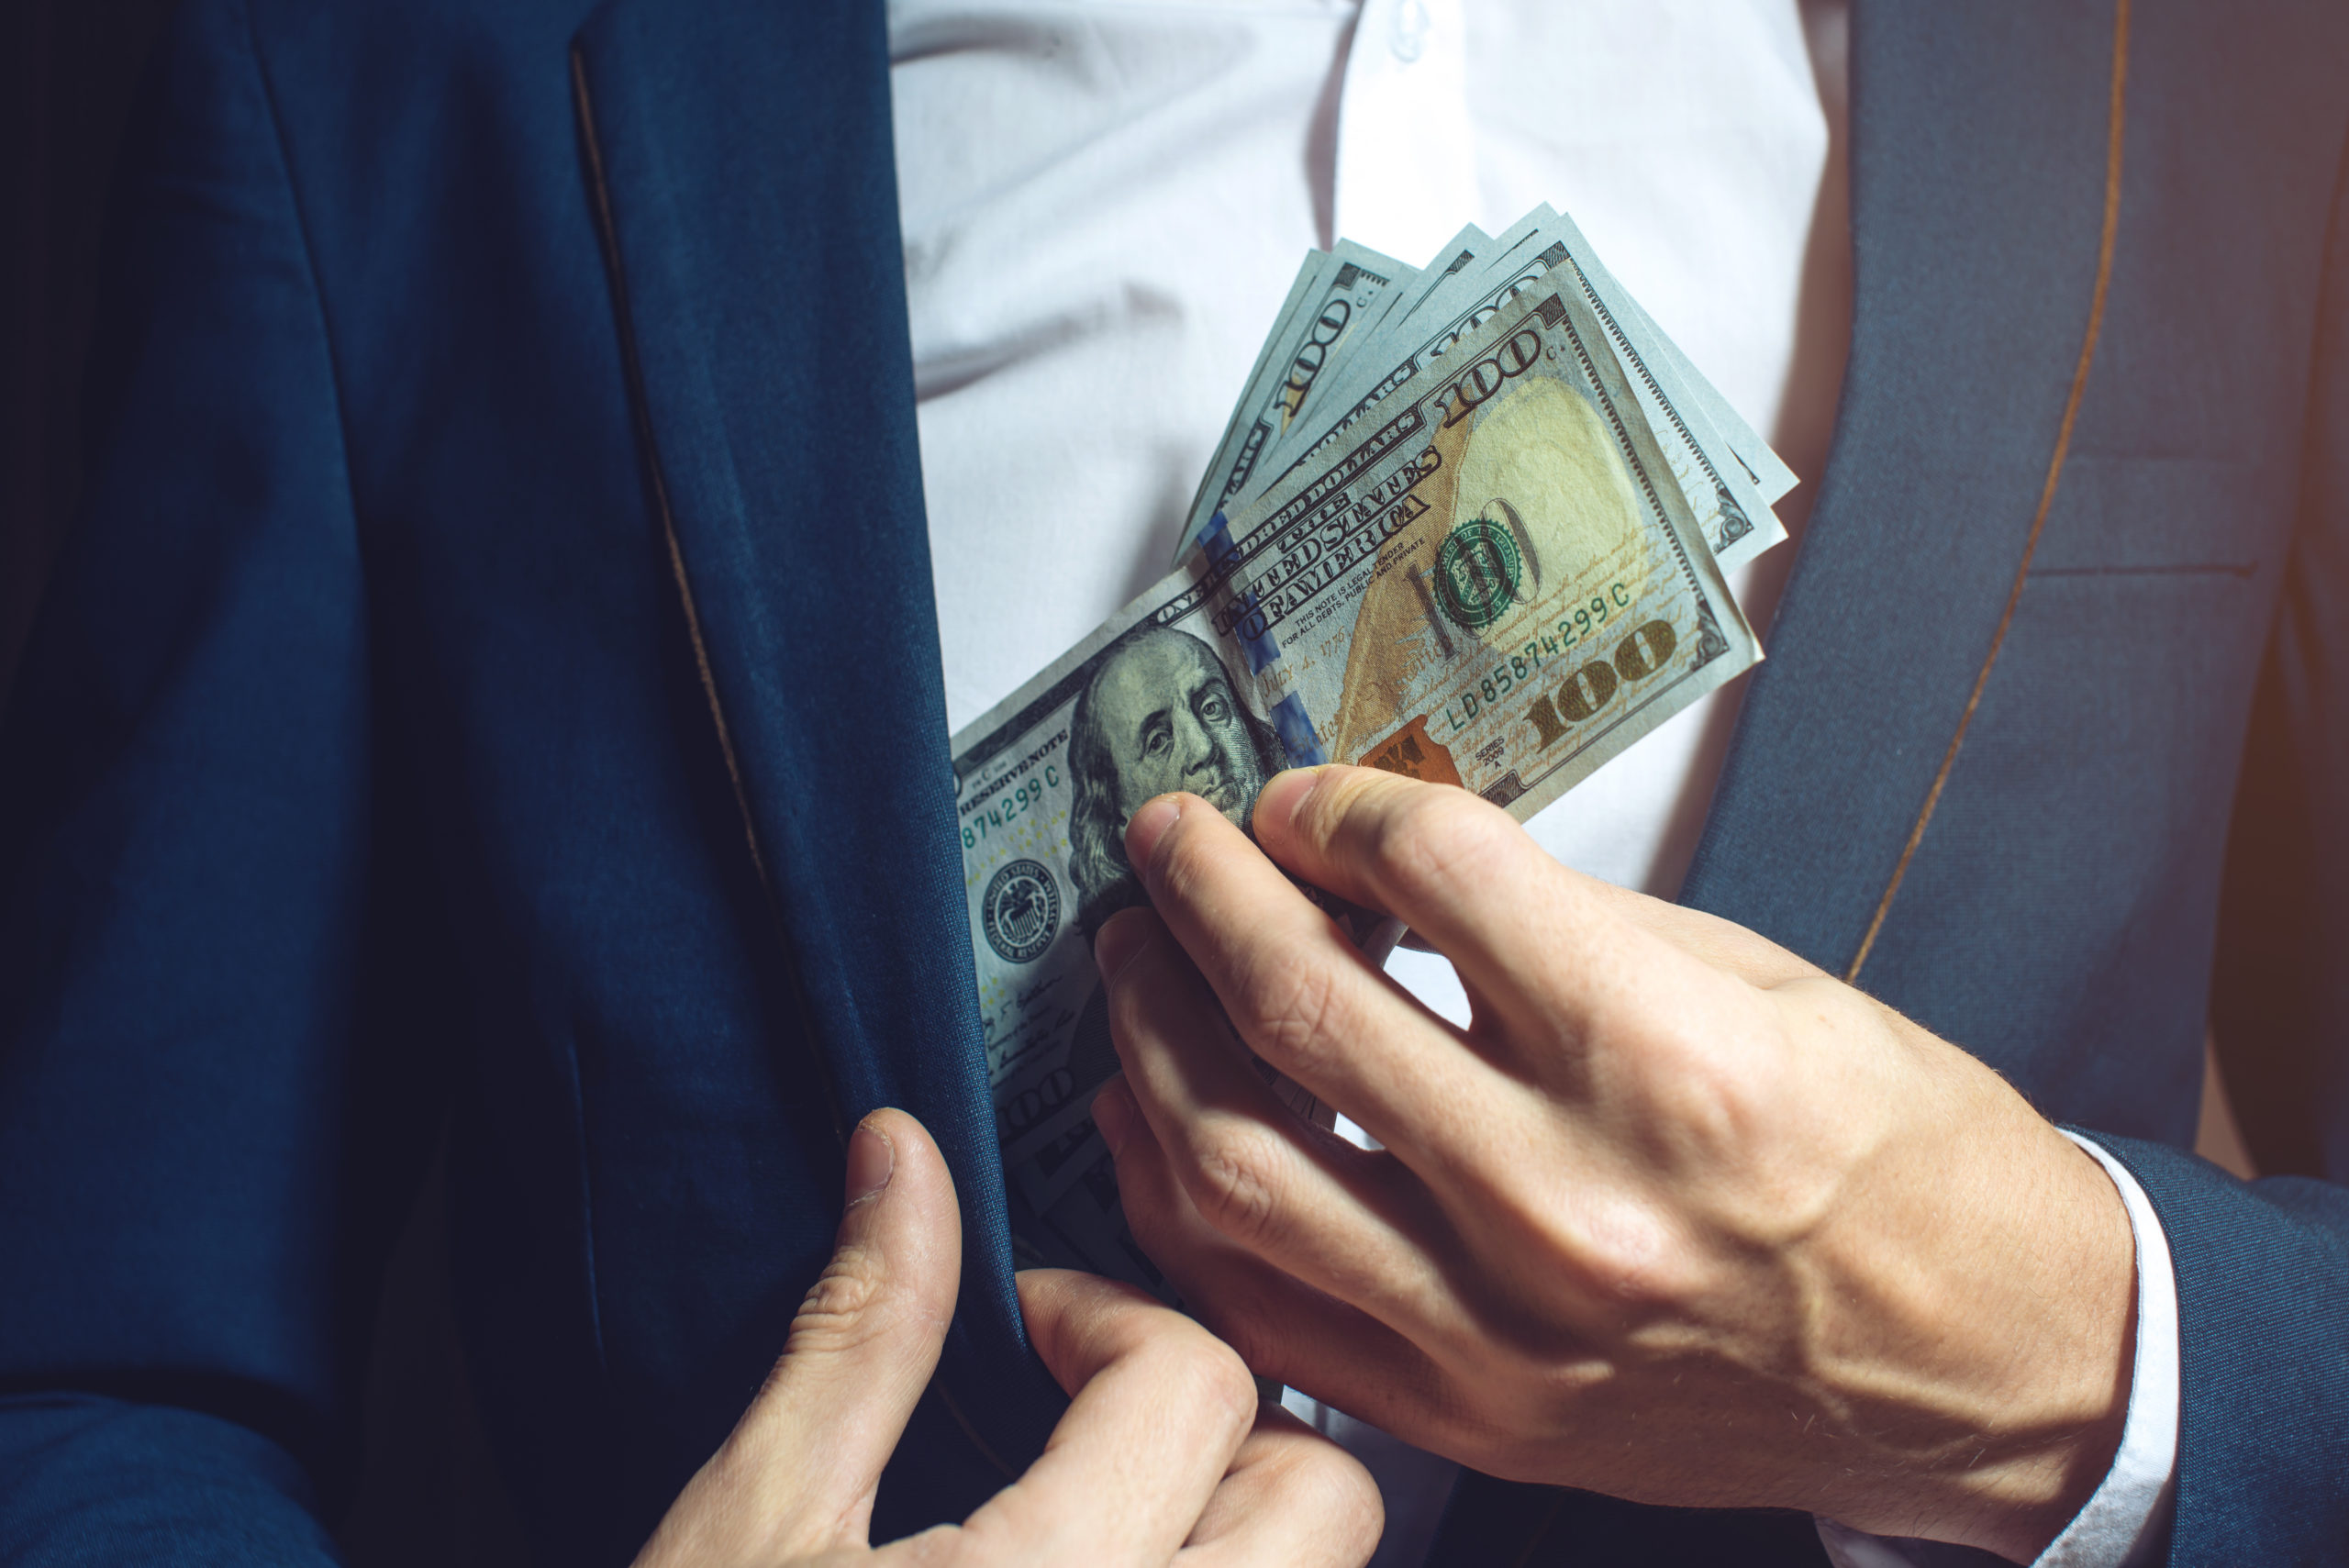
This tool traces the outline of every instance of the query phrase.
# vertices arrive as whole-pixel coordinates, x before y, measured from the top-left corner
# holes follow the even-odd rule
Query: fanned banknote
[[[1203,535],[1210,518],[1248,488],[1259,461],[1302,416],[1306,405],[1330,366],[1342,356],[1348,341],[1372,321],[1395,287],[1413,278],[1416,270],[1350,241],[1341,240],[1330,251],[1310,251],[1256,362],[1192,504],[1186,533]]]
[[[1785,539],[1771,506],[1793,484],[1793,476],[1605,270],[1571,220],[1543,206],[1499,239],[1477,245],[1472,229],[1449,247],[1454,268],[1423,273],[1371,331],[1356,333],[1322,373],[1327,384],[1315,414],[1255,459],[1252,477],[1232,486],[1222,505],[1227,513],[1274,485],[1289,471],[1310,463],[1422,366],[1442,356],[1461,337],[1480,328],[1516,295],[1561,268],[1600,320],[1703,536],[1724,569],[1741,565]],[[1202,542],[1212,519],[1195,509],[1193,522],[1177,547],[1177,557]]]
[[[1122,852],[1123,823],[1143,799],[1176,788],[1202,795],[1242,826],[1263,782],[1282,767],[1343,760],[1466,787],[1525,817],[1760,655],[1609,328],[1583,290],[1552,266],[1409,368],[1343,431],[1236,509],[1219,512],[1178,568],[952,741],[968,904],[992,1085],[1021,1257],[1091,1269],[1164,1289],[1123,1228],[1111,1162],[1087,1116],[1092,1092],[1119,1067],[1089,945],[1103,919],[1144,899]],[[1415,309],[1453,331],[1443,284],[1418,294]]]
[[[1731,452],[1768,503],[1774,504],[1797,485],[1798,477],[1687,359],[1676,344],[1649,317],[1638,301],[1616,281],[1570,217],[1545,206],[1536,209],[1570,249],[1606,309],[1616,316],[1647,358],[1658,365],[1674,388],[1674,395],[1694,406],[1720,434]]]

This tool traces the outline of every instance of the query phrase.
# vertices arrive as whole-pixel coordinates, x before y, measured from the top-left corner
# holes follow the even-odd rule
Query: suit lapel
[[[1022,1344],[963,907],[905,313],[883,7],[850,0],[783,6],[736,0],[613,0],[578,35],[573,64],[584,149],[610,264],[639,427],[713,709],[835,1110],[843,1126],[884,1103],[907,1107],[928,1126],[950,1162],[964,1209],[964,1288],[939,1376],[952,1410],[990,1457],[1018,1464],[1038,1449],[1063,1400]]]
[[[1838,973],[1854,961],[1940,770],[2021,563],[2079,356],[2097,272],[2105,177],[2114,20],[2110,4],[1891,6],[1859,1],[1853,15],[1851,206],[1854,266],[1854,323],[1831,457],[1760,669],[1754,676],[1682,899],[1749,926]]]
[[[739,793],[841,1117],[895,1102],[920,1116],[945,1151],[964,1201],[966,1282],[940,1377],[977,1440],[1016,1464],[1037,1450],[1060,1401],[1020,1340],[961,893],[904,311],[882,8],[848,0],[785,8],[728,0],[613,0],[581,31],[575,61],[587,152],[610,247],[639,419]],[[1684,896],[1840,970],[1856,949],[1947,748],[2017,570],[2075,367],[2096,264],[2112,21],[2102,5],[1885,8],[1861,3],[1854,18],[1852,195],[1855,319],[1832,458],[1761,671],[1755,675]]]
[[[1769,639],[1769,660],[1753,676],[1682,901],[1742,922],[1840,973],[1858,949],[1949,747],[2020,567],[2080,352],[2099,259],[2113,27],[2110,5],[2015,0],[1995,6],[1890,6],[1855,0],[1850,60],[1854,320],[1831,458]],[[1460,1484],[1431,1561],[1605,1563],[1658,1561],[1821,1562],[1809,1522],[1747,1514],[1657,1510],[1468,1475]]]

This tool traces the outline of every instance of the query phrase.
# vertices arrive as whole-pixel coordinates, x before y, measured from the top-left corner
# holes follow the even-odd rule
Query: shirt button
[[[1406,64],[1416,61],[1423,51],[1431,21],[1424,0],[1401,0],[1393,12],[1390,28],[1390,50],[1397,59]]]

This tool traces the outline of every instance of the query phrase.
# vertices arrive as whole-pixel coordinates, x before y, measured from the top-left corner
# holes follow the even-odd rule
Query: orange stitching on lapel
[[[2122,170],[2125,87],[2132,0],[2116,0],[2110,85],[2108,156],[2099,250],[2089,318],[2039,503],[2003,612],[1946,751],[1858,948],[1842,978],[1855,984],[1937,806],[2017,611],[2030,567],[2055,495],[2100,333],[2115,249]]]
[[[710,710],[723,758],[743,824],[750,854],[763,886],[768,883],[745,785],[725,713],[718,696],[696,604],[679,545],[663,472],[661,466],[641,385],[641,372],[635,354],[632,315],[628,300],[611,204],[583,59],[575,45],[569,56],[574,107],[587,163],[600,242],[613,290],[626,376],[629,386],[632,417],[696,664],[697,674]]]
[[[742,822],[750,856],[784,950],[795,998],[810,1030],[809,1056],[823,1084],[836,1138],[845,1148],[848,1133],[829,1062],[813,1044],[813,1018],[782,920],[775,884],[767,874],[744,782],[707,649],[698,611],[685,567],[649,413],[602,155],[582,54],[574,45],[570,59],[575,116],[584,152],[601,245],[610,281],[633,419],[702,685]],[[979,1433],[941,1378],[930,1386],[981,1457],[1008,1479],[1017,1481],[1019,1474]]]
[[[829,1062],[817,1041],[815,1018],[783,914],[777,884],[768,873],[731,732],[720,698],[677,532],[662,460],[651,422],[615,219],[582,51],[575,42],[569,53],[575,125],[584,152],[599,241],[613,298],[616,328],[634,428],[652,504],[657,512],[696,665],[742,825],[748,851],[785,962],[792,995],[807,1030],[807,1057],[824,1091],[825,1103],[839,1146],[845,1151],[850,1131]]]

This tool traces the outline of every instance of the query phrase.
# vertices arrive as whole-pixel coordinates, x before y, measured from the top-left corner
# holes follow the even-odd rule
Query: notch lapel
[[[610,270],[639,430],[720,739],[841,1129],[885,1103],[918,1116],[948,1158],[963,1207],[963,1288],[939,1374],[951,1408],[997,1466],[1025,1464],[1065,1403],[1023,1343],[963,897],[905,309],[883,7],[853,0],[781,6],[741,0],[613,0],[577,36],[573,63],[583,143]]]
[[[1769,660],[1754,673],[1681,901],[1742,923],[1839,974],[1859,951],[1992,648],[2046,485],[2096,288],[2106,177],[2114,18],[2111,4],[2011,0],[1963,6],[1899,6],[1854,0],[1851,62],[1854,328],[1830,461],[1769,639]],[[1809,1522],[1742,1512],[1638,1508],[1593,1495],[1467,1477],[1459,1485],[1431,1561],[1606,1563],[1673,1560],[1814,1563],[1823,1561]]]
[[[1854,270],[1854,327],[1831,456],[1760,668],[1749,691],[1682,901],[1745,924],[1838,974],[1854,963],[1945,760],[2021,569],[2080,358],[2097,279],[2106,179],[2115,10],[2106,3],[1896,7],[1858,0],[1852,23],[1851,199]]]

